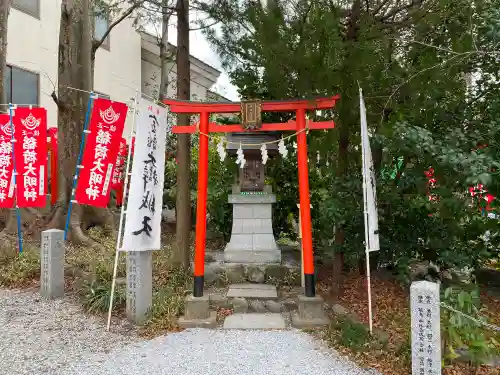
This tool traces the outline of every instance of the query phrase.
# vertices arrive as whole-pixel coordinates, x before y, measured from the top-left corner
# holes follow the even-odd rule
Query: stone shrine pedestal
[[[229,203],[233,205],[233,223],[231,237],[224,251],[224,261],[228,263],[238,263],[242,264],[253,263],[281,263],[281,252],[277,245],[273,234],[272,221],[272,204],[276,202],[276,195],[267,193],[244,193],[229,195]]]

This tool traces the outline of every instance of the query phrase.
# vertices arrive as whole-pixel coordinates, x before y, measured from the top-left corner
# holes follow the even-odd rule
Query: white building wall
[[[142,76],[143,80],[142,85],[142,92],[151,97],[158,97],[161,73],[159,66],[148,61],[142,59]],[[201,101],[206,100],[208,90],[209,92],[210,87],[196,81],[196,77],[192,77],[190,86],[191,94],[191,100],[196,100]],[[168,98],[175,98],[177,94],[176,82],[177,80],[176,69],[170,63],[169,70],[169,85],[167,91]],[[192,76],[193,72],[191,72]]]
[[[110,49],[101,48],[97,50],[94,81],[94,88],[97,92],[108,95],[112,100],[129,103],[139,89],[148,96],[157,97],[160,83],[159,48],[156,39],[150,35],[137,32],[131,19],[125,19],[110,32]],[[39,105],[47,109],[49,127],[57,125],[57,107],[50,96],[57,82],[59,32],[61,0],[40,0],[40,17],[36,18],[13,7],[9,16],[8,33],[7,64],[39,74]],[[215,83],[221,72],[191,56],[191,100],[206,101],[211,88]],[[170,67],[168,97],[176,98],[176,66],[171,62]],[[128,138],[132,123],[132,117],[129,113],[125,127],[124,137]]]
[[[45,1],[40,10],[40,19],[33,17],[12,7],[9,17],[8,27],[7,64],[22,68],[39,74],[40,89],[39,96],[39,105],[47,108],[48,114],[48,122],[49,126],[55,126],[57,122],[57,108],[50,95],[54,89],[51,80],[55,85],[57,81],[58,55],[58,43],[60,12],[60,0],[56,1]]]
[[[9,16],[8,33],[7,64],[19,67],[39,74],[40,85],[39,100],[39,105],[48,109],[48,126],[57,126],[57,108],[50,95],[54,89],[52,83],[57,84],[59,28],[61,0],[41,0],[40,5],[40,15],[39,19],[13,8]],[[132,20],[126,19],[112,30],[110,37],[110,51],[101,48],[97,50],[94,81],[94,87],[96,91],[109,95],[112,100],[123,102],[129,102],[141,85],[141,35],[133,28]],[[130,118],[126,126],[130,126]]]
[[[161,71],[160,68],[160,50],[158,37],[150,33],[142,32],[142,49],[141,53],[142,63],[142,89],[143,93],[154,98],[158,97],[160,86]],[[191,94],[190,100],[202,101],[207,100],[208,94],[211,88],[215,84],[221,73],[220,71],[210,66],[191,55],[190,58],[190,68],[191,82],[190,86]],[[169,85],[167,89],[167,95],[171,98],[176,98],[177,90],[176,81],[177,83],[177,71],[175,62],[171,62],[166,64],[169,72]],[[170,55],[175,57],[176,49],[174,46],[169,44],[169,51]]]
[[[110,38],[110,47],[109,51],[103,48],[99,49],[96,54],[96,62],[94,76],[94,89],[99,92],[109,95],[111,100],[130,103],[132,98],[136,96],[137,92],[141,90],[141,39],[140,35],[133,26],[132,20],[126,19],[112,30]],[[123,135],[127,140],[132,124],[132,115],[128,115]]]

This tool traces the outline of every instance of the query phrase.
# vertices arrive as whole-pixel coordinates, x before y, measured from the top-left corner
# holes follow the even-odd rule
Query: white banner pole
[[[359,89],[360,99],[360,109],[361,131],[362,166],[363,184],[364,212],[365,236],[365,247],[366,269],[366,278],[368,302],[369,328],[370,334],[373,334],[373,321],[371,287],[370,256],[370,230],[369,225],[370,221],[368,215],[368,187],[370,175],[370,171],[368,168],[367,152],[372,152],[366,146],[366,141],[368,141],[368,137],[366,123],[366,113],[364,110],[364,102],[361,88]]]
[[[366,252],[366,274],[368,301],[368,306],[369,324],[369,328],[370,334],[373,334],[373,319],[372,308],[371,287],[371,278],[369,254],[370,253],[367,249]]]
[[[370,258],[369,239],[369,225],[367,205],[367,174],[365,162],[365,153],[363,152],[362,160],[363,166],[363,183],[364,205],[364,212],[365,234],[365,247],[366,269],[366,279],[367,287],[368,305],[369,325],[369,329],[371,335],[373,332],[373,322],[372,309],[371,286]]]
[[[116,247],[112,283],[108,314],[106,331],[109,331],[111,322],[112,311],[118,266],[123,228],[123,220],[126,213],[125,207],[127,202],[127,197],[129,173],[132,148],[132,140],[135,129],[135,123],[137,111],[137,104],[139,100],[140,91],[137,90],[134,100],[133,109],[132,124],[128,139],[129,142],[128,147],[128,152],[125,170],[125,176],[124,181],[122,207],[121,206],[119,225]]]

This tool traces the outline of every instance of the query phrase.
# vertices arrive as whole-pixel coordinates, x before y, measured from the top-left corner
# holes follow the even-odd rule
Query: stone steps
[[[263,314],[251,313],[249,314],[234,314],[229,316],[224,319],[223,329],[286,329],[287,327],[285,320],[281,314]]]
[[[230,329],[285,329],[291,325],[297,328],[310,328],[328,325],[328,320],[324,313],[324,302],[321,297],[306,297],[301,294],[301,290],[290,288],[283,288],[278,291],[276,286],[268,284],[233,284],[227,288],[211,288],[201,297],[187,296],[186,301],[185,315],[179,318],[179,325],[184,328],[203,327],[215,327],[217,323],[217,316],[225,316],[223,328]]]
[[[205,282],[209,285],[225,285],[227,282],[232,283],[241,283],[245,282],[258,283],[286,283],[296,285],[300,285],[300,265],[290,264],[246,264],[244,265],[235,263],[210,262],[212,263],[205,263]]]
[[[266,300],[278,298],[277,290],[276,286],[268,284],[252,284],[249,283],[245,284],[232,284],[229,289],[227,293],[227,297],[232,298],[243,298],[262,299]]]
[[[209,294],[210,304],[214,309],[223,308],[228,308],[233,309],[234,313],[277,313],[290,312],[297,309],[297,305],[293,299],[279,296],[276,286],[268,284],[231,284],[226,293],[222,292]]]
[[[226,296],[231,302],[234,313],[224,319],[223,329],[286,329],[287,325],[283,316],[284,306],[278,302],[278,292],[276,286],[268,284],[250,284],[233,284],[229,286]]]

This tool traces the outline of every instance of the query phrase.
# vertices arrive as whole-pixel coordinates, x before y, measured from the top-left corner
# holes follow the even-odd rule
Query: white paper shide
[[[127,203],[123,245],[122,251],[136,251],[159,250],[161,245],[161,222],[165,159],[165,142],[167,127],[167,109],[157,105],[142,98],[139,103],[139,112],[136,119],[136,134],[129,195]]]

